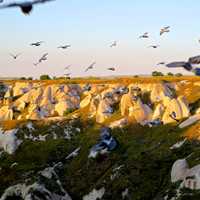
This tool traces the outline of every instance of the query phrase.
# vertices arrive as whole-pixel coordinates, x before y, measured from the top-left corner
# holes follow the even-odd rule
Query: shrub
[[[184,76],[180,73],[178,73],[176,74],[174,75],[178,77]]]
[[[48,75],[41,75],[40,78],[40,80],[51,80],[50,76]]]
[[[163,76],[165,75],[161,72],[157,71],[153,71],[152,74],[152,76]]]
[[[174,74],[170,72],[166,74],[168,75],[166,76],[174,76]]]

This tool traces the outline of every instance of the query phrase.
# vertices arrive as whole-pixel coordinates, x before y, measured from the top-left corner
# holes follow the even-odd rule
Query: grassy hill
[[[200,154],[200,145],[198,141],[191,139],[186,142],[181,148],[173,150],[169,149],[172,145],[182,140],[187,130],[177,128],[175,124],[151,128],[138,125],[132,125],[122,128],[113,129],[112,134],[117,140],[119,144],[117,149],[105,155],[101,155],[94,159],[89,159],[88,156],[90,149],[97,141],[99,137],[99,130],[100,126],[95,125],[93,121],[64,121],[61,123],[50,123],[44,124],[33,121],[35,129],[31,134],[35,136],[42,135],[48,135],[47,141],[31,141],[27,138],[14,155],[10,155],[3,153],[0,158],[0,196],[8,186],[23,182],[27,179],[32,183],[36,178],[36,174],[45,167],[52,166],[56,163],[61,162],[65,163],[59,175],[63,185],[72,198],[79,200],[95,188],[98,189],[104,187],[106,191],[102,199],[111,200],[122,199],[122,192],[128,189],[128,196],[124,199],[141,200],[149,200],[162,199],[168,195],[166,199],[170,199],[175,195],[178,185],[170,183],[170,173],[172,165],[177,159],[184,158],[193,153],[195,154],[188,158],[190,166],[200,163],[196,159]],[[74,129],[80,128],[80,132],[73,134],[70,140],[62,137],[63,131],[70,122]],[[198,191],[193,191],[183,190],[181,195],[178,199],[199,199],[200,195]],[[65,160],[66,156],[80,146],[80,151],[77,157],[69,160]],[[20,132],[21,137],[29,132],[25,126],[21,125]],[[56,139],[51,136],[55,132],[61,137]],[[11,164],[18,163],[15,165]]]

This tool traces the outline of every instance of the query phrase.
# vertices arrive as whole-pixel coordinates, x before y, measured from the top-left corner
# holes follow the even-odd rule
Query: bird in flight
[[[68,69],[72,66],[70,65],[67,66],[63,69],[68,70],[70,70]]]
[[[94,62],[86,68],[85,71],[86,72],[91,69],[93,69],[95,64],[97,63],[95,62]]]
[[[167,26],[160,29],[160,36],[164,34],[165,33],[171,32],[170,31],[170,26]]]
[[[58,48],[62,49],[66,49],[71,47],[71,45],[65,45],[63,46],[59,46]]]
[[[159,47],[161,45],[152,45],[147,48],[154,48],[155,49]]]
[[[156,65],[165,65],[165,62],[160,62]]]
[[[42,41],[38,41],[40,42],[31,43],[30,45],[32,46],[36,46],[37,47],[41,45],[41,44],[45,42]]]
[[[109,68],[106,69],[110,71],[114,71],[117,70],[113,67]]]
[[[39,4],[44,3],[51,1],[55,1],[53,0],[35,0],[35,1],[19,2],[17,3],[15,2],[0,6],[0,9],[7,8],[19,7],[21,9],[22,13],[26,15],[30,14],[33,9],[33,7],[35,4]]]
[[[193,72],[195,75],[200,76],[200,67],[197,67],[195,66],[200,64],[200,55],[197,56],[191,57],[190,57],[187,62],[183,61],[173,62],[166,64],[166,67],[171,68],[183,68],[188,71]]]
[[[46,61],[47,59],[48,53],[44,53],[46,54],[43,54],[41,58],[39,59],[37,63],[33,64],[36,66],[43,61]]]
[[[146,31],[143,35],[139,36],[140,40],[142,37],[144,39],[149,38],[149,33],[147,32]]]
[[[13,55],[15,54],[10,54],[11,57],[16,60],[21,54],[20,52],[19,54]]]
[[[110,45],[111,49],[112,47],[116,47],[117,45],[117,41],[115,41]]]

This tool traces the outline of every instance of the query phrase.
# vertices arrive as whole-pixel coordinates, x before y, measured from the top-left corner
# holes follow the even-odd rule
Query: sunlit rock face
[[[117,119],[124,117],[131,118],[138,123],[143,124],[160,119],[164,124],[173,123],[189,117],[194,113],[194,108],[192,114],[190,108],[190,102],[195,103],[191,95],[194,86],[197,91],[200,84],[184,81],[175,82],[171,83],[160,82],[144,83],[132,83],[128,85],[117,83],[119,84],[57,84],[53,83],[51,84],[24,82],[16,82],[11,85],[5,85],[4,97],[1,101],[0,114],[0,120],[19,120],[28,119],[37,120],[55,117],[63,117],[68,114],[76,111],[76,113],[84,114],[85,117],[92,118],[99,123],[103,123],[108,119],[114,116],[118,115]],[[173,112],[176,119],[170,117]],[[197,107],[195,112],[200,113]],[[195,93],[195,99],[198,94]]]

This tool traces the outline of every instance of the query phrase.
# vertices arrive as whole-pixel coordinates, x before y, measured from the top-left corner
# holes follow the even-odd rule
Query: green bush
[[[41,75],[40,78],[40,80],[51,80],[50,76],[48,75]]]
[[[174,75],[178,77],[184,76],[180,73],[178,73],[176,74]]]
[[[174,76],[174,74],[170,72],[166,74],[168,75],[166,76]]]
[[[163,76],[165,75],[161,72],[157,71],[153,71],[152,74],[152,76]]]

